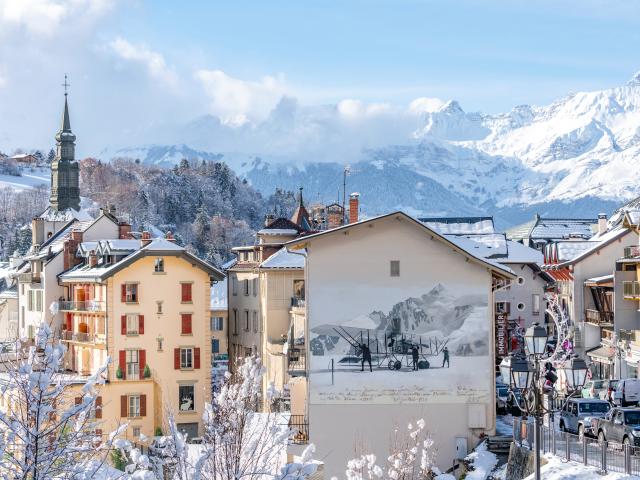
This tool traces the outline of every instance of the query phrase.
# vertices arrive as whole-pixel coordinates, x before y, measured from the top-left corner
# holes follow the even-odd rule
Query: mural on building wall
[[[486,293],[467,293],[438,284],[425,294],[399,300],[387,311],[365,311],[354,318],[339,322],[318,324],[312,317],[310,327],[310,350],[311,399],[312,403],[378,403],[485,402],[489,397],[487,378],[491,376],[490,345],[490,326]]]

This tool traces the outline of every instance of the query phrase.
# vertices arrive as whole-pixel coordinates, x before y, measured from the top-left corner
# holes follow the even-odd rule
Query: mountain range
[[[294,190],[303,185],[308,201],[341,201],[344,168],[348,163],[347,192],[360,191],[363,212],[370,216],[401,208],[412,215],[494,215],[498,228],[528,220],[535,212],[547,216],[594,217],[600,212],[609,212],[625,201],[640,194],[640,78],[639,72],[625,85],[600,91],[572,93],[545,106],[518,105],[507,113],[492,115],[466,111],[454,100],[419,98],[406,107],[366,104],[353,100],[346,100],[336,105],[302,106],[294,99],[284,96],[267,118],[259,122],[229,125],[215,117],[205,116],[162,133],[163,143],[106,149],[100,157],[129,157],[164,166],[171,165],[183,158],[224,160],[263,193],[270,193],[277,187]]]

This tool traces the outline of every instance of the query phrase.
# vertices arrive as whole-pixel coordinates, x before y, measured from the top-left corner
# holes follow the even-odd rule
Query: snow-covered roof
[[[557,252],[558,262],[567,264],[576,262],[590,255],[611,242],[626,235],[630,230],[624,227],[618,226],[608,231],[601,235],[600,234],[593,236],[589,241],[569,241],[557,242],[556,246]]]
[[[222,270],[225,271],[233,267],[237,262],[237,258],[234,258],[224,263],[221,267]]]
[[[506,257],[508,253],[506,239],[505,235],[500,233],[490,233],[486,234],[479,234],[457,235],[444,234],[447,239],[463,238],[472,242],[473,242],[474,253],[485,258],[491,258]]]
[[[263,235],[268,235],[289,236],[294,236],[298,234],[298,231],[293,229],[277,229],[273,228],[275,229],[262,229],[258,231],[258,234]]]
[[[585,284],[589,283],[592,284],[597,284],[613,282],[614,277],[613,273],[608,275],[606,275],[597,277],[593,277],[585,280]]]
[[[0,293],[0,298],[3,299],[17,299],[18,297],[18,293],[17,286],[15,283],[14,285],[10,287],[5,289],[1,292]]]
[[[227,290],[228,292],[227,278],[225,277],[224,279],[213,284],[211,288],[210,299],[210,310],[226,310],[228,306]]]
[[[57,222],[67,222],[72,220],[85,221],[92,221],[93,217],[85,210],[81,209],[80,211],[70,208],[60,211],[57,210],[49,206],[43,213],[38,217],[48,221]]]
[[[178,245],[175,241],[171,241],[164,238],[156,238],[151,241],[144,249],[148,251],[180,251],[185,249]]]
[[[263,262],[261,263],[260,267],[266,269],[303,269],[305,265],[305,257],[301,254],[288,252],[287,248],[282,248]]]
[[[420,221],[430,228],[435,230],[440,233],[445,234],[488,234],[495,233],[494,225],[492,217],[430,217],[428,218],[419,218]]]
[[[543,218],[537,215],[532,220],[507,230],[507,239],[555,240],[559,240],[571,238],[571,237],[587,239],[593,236],[595,226],[599,220],[595,219],[550,218]]]
[[[513,275],[515,275],[512,269],[496,260],[483,256],[487,249],[482,247],[482,245],[475,241],[469,239],[464,236],[447,235],[445,238],[475,258],[496,268],[507,272]]]
[[[524,245],[519,242],[508,240],[507,241],[508,254],[506,259],[500,259],[500,262],[512,264],[511,263],[534,264],[542,265],[544,260],[543,254],[538,250]]]

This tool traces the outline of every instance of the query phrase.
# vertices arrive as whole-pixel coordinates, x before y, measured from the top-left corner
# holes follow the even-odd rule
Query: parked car
[[[502,412],[506,413],[507,407],[507,402],[509,398],[509,389],[506,385],[498,384],[496,386],[496,412]]]
[[[606,388],[606,380],[590,380],[585,383],[582,392],[582,398],[600,398],[600,394],[602,390]]]
[[[609,403],[603,400],[588,398],[575,398],[568,401],[560,413],[559,426],[561,431],[566,431],[572,433],[576,433],[581,436],[592,434],[592,418],[604,417],[611,408]]]
[[[640,379],[634,378],[619,380],[613,392],[613,403],[618,406],[624,407],[636,405],[640,402]]]
[[[606,441],[611,442],[617,442],[625,445],[640,446],[640,408],[626,408],[614,407],[603,417],[592,422],[593,428],[597,429],[597,434],[598,440],[602,443]]]
[[[599,393],[599,399],[610,401],[608,402],[613,403],[613,393],[618,383],[618,379],[614,380],[606,380],[602,390]]]

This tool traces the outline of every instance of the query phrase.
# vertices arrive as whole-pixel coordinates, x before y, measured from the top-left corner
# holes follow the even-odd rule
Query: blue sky
[[[423,1],[413,0],[277,1],[61,0],[0,0],[0,148],[44,144],[58,122],[62,75],[67,71],[71,77],[73,108],[91,150],[122,138],[131,139],[145,131],[208,113],[236,121],[264,117],[282,95],[294,96],[303,105],[337,103],[345,99],[405,105],[419,96],[458,100],[466,111],[502,112],[522,103],[545,104],[571,91],[601,89],[624,84],[640,66],[640,2],[596,1]]]

